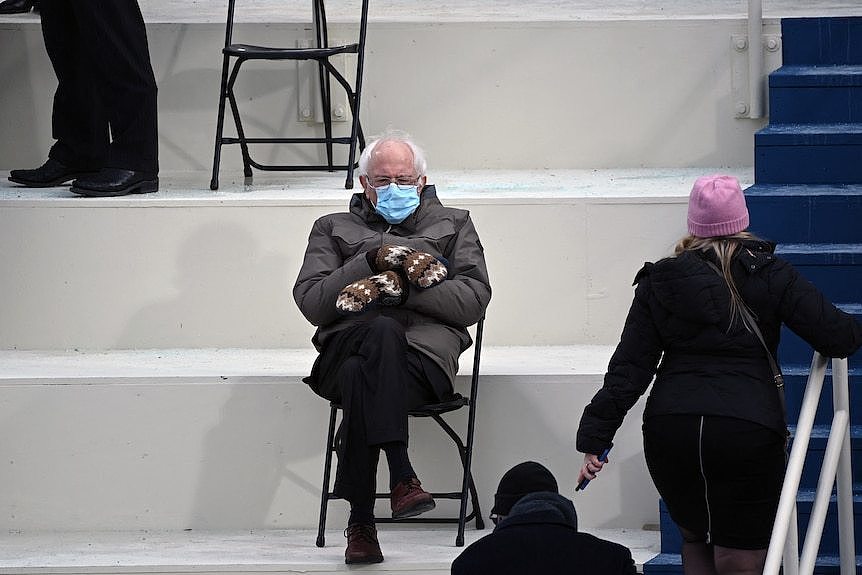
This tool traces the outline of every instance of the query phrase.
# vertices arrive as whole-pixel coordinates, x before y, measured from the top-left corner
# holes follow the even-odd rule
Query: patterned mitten
[[[448,272],[445,264],[430,254],[418,251],[405,246],[387,244],[379,248],[374,258],[374,267],[378,270],[391,270],[399,267],[403,269],[408,281],[415,286],[422,288],[433,287],[446,279]]]
[[[340,293],[335,304],[339,311],[345,313],[361,313],[376,303],[387,306],[394,306],[402,304],[405,294],[401,278],[397,272],[393,271],[386,272],[364,278],[348,285]]]

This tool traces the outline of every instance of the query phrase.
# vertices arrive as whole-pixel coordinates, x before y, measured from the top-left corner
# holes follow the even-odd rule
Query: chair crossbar
[[[270,138],[258,137],[246,138],[226,137],[222,139],[223,145],[228,145],[245,143],[250,144],[276,144],[280,143],[303,144],[318,144],[326,142],[326,138],[278,138],[274,137]],[[329,138],[329,141],[335,144],[342,144],[347,145],[351,143],[348,137]]]
[[[327,171],[344,170],[348,168],[348,166],[335,164],[329,165],[318,164],[316,165],[270,165],[262,164],[250,159],[250,165],[259,170],[264,171],[297,171],[301,172],[312,171]]]

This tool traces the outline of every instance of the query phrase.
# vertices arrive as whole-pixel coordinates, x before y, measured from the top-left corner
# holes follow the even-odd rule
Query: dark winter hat
[[[501,479],[495,497],[494,505],[491,511],[491,516],[504,516],[508,515],[513,505],[525,495],[536,492],[549,492],[558,493],[558,484],[551,472],[546,467],[536,462],[528,461],[519,464],[507,471]]]

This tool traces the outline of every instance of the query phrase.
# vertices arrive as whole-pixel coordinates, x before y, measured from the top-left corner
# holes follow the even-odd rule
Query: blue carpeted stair
[[[755,185],[746,191],[753,233],[779,243],[778,252],[844,310],[862,320],[862,17],[846,18],[806,18],[782,20],[783,66],[769,76],[770,124],[755,135]],[[806,529],[832,417],[831,382],[828,376],[817,412],[797,502],[801,543]],[[807,343],[785,328],[778,356],[785,374],[788,417],[792,425],[797,420],[813,351]],[[854,515],[859,526],[862,513],[862,394],[853,390],[862,380],[862,351],[850,359],[851,420],[854,490]],[[661,555],[644,565],[644,574],[681,574],[681,537],[662,502],[660,506]],[[815,574],[838,574],[838,549],[837,516],[833,499],[822,538]],[[855,531],[857,552],[862,548],[862,528]],[[862,556],[857,555],[857,573],[862,573]]]

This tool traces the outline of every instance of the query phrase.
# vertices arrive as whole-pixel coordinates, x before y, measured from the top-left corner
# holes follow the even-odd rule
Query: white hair
[[[390,141],[403,143],[411,149],[413,156],[414,171],[418,177],[424,176],[427,168],[427,164],[424,151],[412,139],[405,131],[391,129],[376,137],[365,147],[358,160],[357,176],[368,176],[368,168],[374,149],[381,143]]]

